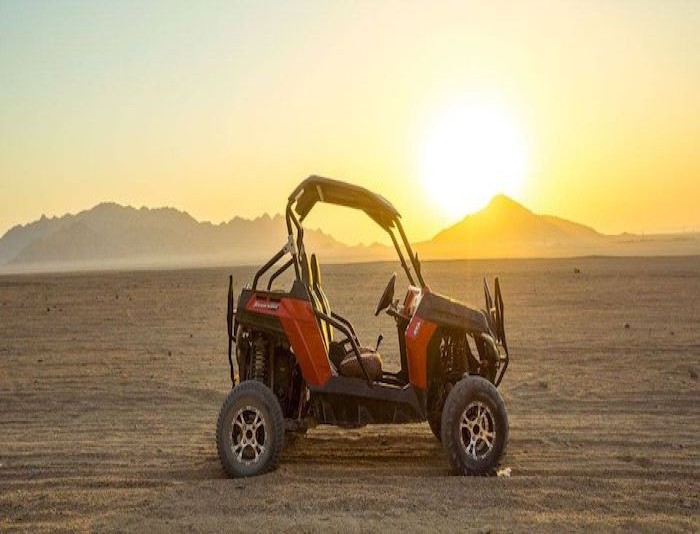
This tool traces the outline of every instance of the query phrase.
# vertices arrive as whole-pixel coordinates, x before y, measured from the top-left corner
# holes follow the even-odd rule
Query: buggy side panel
[[[425,318],[429,318],[437,324],[446,327],[459,329],[472,332],[491,334],[486,315],[480,310],[460,302],[438,294],[427,292],[423,297],[417,310],[417,314]]]
[[[267,294],[253,293],[245,307],[248,313],[277,317],[300,367],[305,381],[311,386],[322,386],[330,379],[333,373],[326,351],[319,325],[310,302],[306,300],[285,296],[274,298]]]
[[[427,387],[428,346],[437,329],[437,324],[426,320],[415,314],[408,326],[405,334],[407,354],[409,376],[410,384],[424,391]]]
[[[320,386],[326,383],[333,374],[320,330],[319,324],[309,302],[295,299],[283,299],[282,312],[279,316],[293,351],[302,370],[303,376],[308,385]]]

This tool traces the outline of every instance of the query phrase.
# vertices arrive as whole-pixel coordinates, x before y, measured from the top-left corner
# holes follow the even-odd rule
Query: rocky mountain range
[[[257,263],[270,257],[283,244],[286,232],[283,216],[265,214],[252,220],[238,217],[217,225],[196,220],[187,213],[172,208],[138,209],[113,203],[103,203],[79,213],[50,218],[44,216],[33,222],[10,229],[0,240],[0,270],[7,272],[158,267],[203,266]],[[559,257],[589,255],[639,255],[700,254],[700,236],[696,234],[641,236],[626,234],[608,237],[589,227],[553,216],[536,214],[504,195],[497,195],[486,208],[437,233],[432,239],[415,244],[421,257],[427,259],[534,257]],[[348,246],[319,230],[308,229],[305,234],[307,247],[336,262],[380,260],[393,258],[393,251],[384,245]]]

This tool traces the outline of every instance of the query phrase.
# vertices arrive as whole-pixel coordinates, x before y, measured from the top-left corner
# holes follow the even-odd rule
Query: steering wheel
[[[397,279],[396,273],[393,273],[382,295],[375,312],[375,316],[377,316],[385,309],[391,305],[394,296],[396,277]]]

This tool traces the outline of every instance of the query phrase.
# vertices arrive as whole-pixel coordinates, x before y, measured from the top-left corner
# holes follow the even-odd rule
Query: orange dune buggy
[[[413,251],[402,226],[399,213],[386,199],[361,187],[313,175],[301,183],[289,196],[286,212],[287,242],[255,275],[250,286],[241,290],[236,309],[230,280],[228,310],[229,360],[233,388],[220,410],[217,427],[218,454],[227,473],[235,477],[256,475],[276,468],[286,432],[303,432],[311,423],[354,427],[370,424],[392,424],[428,421],[433,433],[443,444],[454,471],[467,475],[493,474],[504,452],[508,437],[508,415],[498,389],[509,362],[504,326],[503,302],[499,282],[496,278],[493,298],[485,281],[486,310],[482,311],[430,291],[424,280],[417,255]],[[362,210],[390,236],[409,284],[403,299],[395,298],[396,274],[392,275],[377,305],[375,316],[384,311],[395,319],[400,351],[400,371],[385,371],[379,350],[382,336],[372,349],[363,345],[350,322],[334,311],[325,293],[319,263],[305,248],[302,222],[319,201]],[[273,281],[290,268],[294,270],[294,281],[288,291],[272,290]],[[270,273],[285,256],[289,259]],[[266,288],[261,287],[261,280],[267,276]],[[235,344],[235,366],[231,345]],[[236,366],[240,382],[236,384]]]

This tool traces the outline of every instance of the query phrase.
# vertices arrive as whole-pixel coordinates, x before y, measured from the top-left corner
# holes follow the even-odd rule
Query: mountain
[[[556,256],[586,254],[601,247],[606,241],[607,237],[589,227],[557,217],[536,214],[505,195],[496,195],[484,209],[468,216],[434,236],[430,241],[418,244],[417,247],[424,257],[459,258]]]
[[[44,216],[29,224],[15,226],[0,239],[0,271],[9,272],[157,267],[257,264],[270,258],[284,244],[286,233],[285,221],[281,215],[263,215],[254,219],[237,217],[218,225],[198,221],[185,212],[170,208],[135,208],[112,203],[103,203],[79,213],[50,218]],[[604,235],[587,226],[553,216],[536,214],[504,195],[498,195],[482,210],[472,214],[415,247],[423,259],[441,259],[536,257],[565,257],[587,255],[700,255],[700,234],[686,234],[643,236],[624,234],[617,236]],[[341,262],[395,259],[394,251],[385,245],[348,246],[319,230],[305,229],[305,242],[308,249],[317,252],[323,261]]]
[[[700,234],[677,234],[642,236],[632,234],[610,235],[602,234],[587,226],[554,216],[537,214],[504,195],[496,195],[484,209],[467,216],[457,223],[441,231],[430,240],[416,245],[421,257],[447,259],[486,258],[565,257],[592,255],[622,256],[649,255],[700,255]]]
[[[44,217],[32,223],[15,226],[0,239],[0,266],[4,270],[49,270],[164,266],[242,264],[259,262],[272,256],[285,242],[286,230],[285,221],[281,215],[270,216],[266,214],[254,219],[234,218],[227,222],[217,225],[207,222],[199,222],[185,212],[170,208],[149,209],[145,207],[138,209],[113,203],[102,203],[88,210],[53,218]],[[323,257],[332,258],[336,261],[353,261],[387,256],[385,247],[380,245],[351,247],[343,244],[319,230],[307,229],[305,233],[306,243]]]

